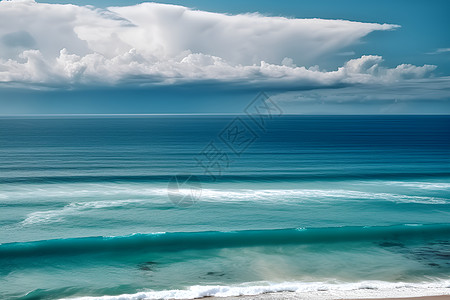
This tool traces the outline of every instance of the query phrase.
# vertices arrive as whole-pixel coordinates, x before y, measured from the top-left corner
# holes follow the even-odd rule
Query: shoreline
[[[398,295],[393,297],[388,297],[382,296],[378,297],[374,294],[369,297],[359,296],[348,298],[350,297],[342,297],[338,295],[325,295],[327,294],[320,295],[316,293],[307,294],[302,292],[303,293],[291,292],[281,292],[267,293],[256,295],[231,296],[229,297],[215,297],[217,296],[199,298],[199,299],[216,300],[280,300],[284,299],[291,300],[357,300],[365,299],[363,300],[450,300],[450,287],[449,292],[445,294],[422,296],[405,296],[403,297]],[[339,294],[338,292],[333,294]]]

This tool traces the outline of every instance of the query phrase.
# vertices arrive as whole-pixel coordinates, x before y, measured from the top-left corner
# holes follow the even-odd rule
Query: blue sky
[[[427,113],[450,113],[450,22],[447,16],[450,6],[449,1],[229,1],[157,1],[178,6],[151,4],[132,6],[142,2],[128,1],[87,1],[0,2],[0,52],[0,114],[155,113],[240,113],[260,90],[266,91],[289,113],[332,114]]]

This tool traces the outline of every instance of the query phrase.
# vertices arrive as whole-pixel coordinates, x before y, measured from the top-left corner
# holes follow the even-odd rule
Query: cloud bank
[[[4,86],[42,86],[67,87],[128,84],[150,86],[214,81],[246,86],[260,86],[278,88],[300,88],[304,86],[315,86],[320,87],[347,84],[381,83],[428,77],[435,67],[431,65],[417,66],[405,64],[392,68],[382,67],[382,56],[369,55],[347,61],[344,65],[336,70],[320,70],[320,59],[325,55],[342,53],[342,50],[374,31],[394,30],[399,25],[354,22],[342,20],[304,19],[292,19],[254,14],[230,15],[194,10],[181,6],[147,3],[131,6],[100,9],[90,6],[48,4],[26,1],[0,1],[0,82]]]
[[[299,102],[303,103],[312,102],[361,102],[417,100],[446,100],[450,98],[450,76],[443,77],[407,80],[393,84],[381,84],[361,85],[349,86],[337,89],[321,89],[304,91],[300,92],[294,91],[289,91],[276,94],[272,98],[277,101],[284,102]]]

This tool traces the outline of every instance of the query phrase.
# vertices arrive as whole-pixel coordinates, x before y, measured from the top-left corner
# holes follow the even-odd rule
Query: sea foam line
[[[391,185],[395,186],[399,186],[429,190],[445,190],[450,189],[450,183],[444,182],[413,182],[393,181],[387,181],[385,182],[381,182],[381,184]],[[379,185],[379,182],[375,183]]]
[[[413,297],[439,295],[450,295],[450,280],[436,280],[436,281],[416,283],[400,282],[370,281],[364,281],[352,283],[334,282],[292,282],[274,283],[266,282],[248,283],[234,286],[208,285],[204,286],[196,285],[183,290],[173,290],[157,291],[149,290],[133,294],[126,294],[114,296],[86,297],[70,298],[80,300],[133,300],[156,299],[193,299],[207,297],[253,296],[268,293],[291,292],[296,293],[296,298],[316,300],[327,299],[333,299],[366,298],[409,297]],[[278,299],[289,299],[289,296],[282,296]]]
[[[314,201],[325,202],[338,199],[343,200],[357,200],[361,199],[376,200],[383,200],[401,203],[442,204],[446,204],[450,203],[450,199],[439,197],[399,194],[383,192],[371,192],[348,189],[310,189],[306,188],[298,189],[229,189],[211,188],[203,187],[201,195],[201,201],[225,201],[229,202],[236,201],[275,201],[279,202],[294,201]],[[4,199],[7,201],[20,201],[20,199],[48,199],[52,198],[69,199],[86,199],[104,197],[124,200],[122,199],[150,198],[154,201],[167,201],[167,186],[150,186],[142,184],[67,184],[64,187],[52,185],[20,186],[10,190],[4,190],[0,192],[0,199]],[[191,192],[188,190],[180,189],[178,192],[182,194]],[[438,185],[444,188],[448,185],[442,183]],[[422,183],[426,186],[438,184],[428,184]],[[394,182],[385,182],[389,185]]]
[[[437,197],[417,196],[387,193],[375,193],[341,189],[326,190],[318,189],[276,189],[254,190],[249,189],[227,190],[203,189],[201,199],[205,201],[218,200],[236,201],[249,200],[271,201],[275,200],[285,202],[314,200],[320,202],[325,202],[339,198],[346,200],[364,199],[375,200],[384,200],[399,203],[441,204],[449,204],[449,199]],[[187,190],[180,191],[180,193],[187,193]]]
[[[323,200],[339,198],[350,200],[354,199],[385,200],[406,203],[404,202],[431,204],[445,204],[450,202],[450,199],[439,197],[434,197],[400,194],[396,194],[385,192],[371,192],[349,189],[310,189],[306,188],[298,189],[230,189],[210,188],[204,187],[202,190],[202,199],[206,201],[216,200],[227,201],[254,200],[265,200],[269,201],[274,200],[280,201],[289,200]],[[78,199],[83,198],[113,197],[122,199],[127,198],[150,197],[154,200],[167,198],[167,186],[149,186],[144,184],[66,184],[62,187],[59,185],[37,185],[15,186],[13,189],[0,191],[0,199],[12,200],[44,198],[42,199],[57,198],[66,199],[74,198]],[[445,189],[450,186],[450,184],[441,183],[391,182],[383,182],[383,184],[409,186],[423,185],[423,188],[428,188],[437,187]],[[188,193],[189,191],[180,188],[179,193]]]
[[[28,214],[26,219],[20,222],[21,226],[26,226],[36,224],[59,222],[63,221],[64,216],[73,215],[77,214],[82,211],[87,210],[106,208],[118,207],[122,207],[131,204],[144,202],[146,200],[139,199],[137,200],[132,199],[128,200],[103,201],[81,202],[77,202],[71,203],[58,210],[39,211]]]
[[[446,204],[450,203],[449,199],[434,197],[405,195],[386,193],[375,193],[347,190],[325,190],[303,189],[277,189],[255,190],[248,189],[232,190],[203,189],[199,201],[206,202],[238,202],[245,201],[256,202],[254,201],[269,203],[273,202],[282,203],[300,203],[311,202],[328,203],[337,199],[343,201],[352,201],[361,199],[387,201],[397,203],[438,204]],[[82,211],[112,207],[122,207],[134,203],[139,203],[144,204],[153,203],[168,202],[166,189],[157,188],[138,192],[133,191],[126,196],[159,196],[159,199],[136,199],[97,201],[76,202],[70,203],[60,209],[56,209],[44,211],[38,211],[28,214],[25,220],[20,223],[23,226],[34,224],[42,224],[47,223],[60,222],[64,220],[64,216],[76,214]],[[181,194],[189,194],[190,190],[184,189],[177,191]]]

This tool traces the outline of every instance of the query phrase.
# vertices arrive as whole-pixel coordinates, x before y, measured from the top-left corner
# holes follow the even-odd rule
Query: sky
[[[260,91],[266,92],[286,113],[297,114],[450,114],[450,21],[447,16],[450,9],[449,1],[393,1],[305,0],[301,1],[231,0],[227,1],[203,0],[143,2],[137,1],[64,1],[2,0],[0,4],[0,115],[47,114],[82,114],[241,113]]]

